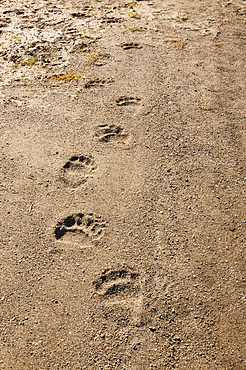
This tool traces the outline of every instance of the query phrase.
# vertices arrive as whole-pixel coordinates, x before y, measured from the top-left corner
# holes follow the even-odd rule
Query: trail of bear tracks
[[[79,1],[3,1],[0,7],[0,63],[1,147],[0,272],[0,370],[86,369],[143,370],[152,369],[201,370],[246,370],[245,294],[245,149],[245,62],[244,45],[245,5],[243,1],[154,1],[141,0],[131,2],[103,0],[93,2]]]

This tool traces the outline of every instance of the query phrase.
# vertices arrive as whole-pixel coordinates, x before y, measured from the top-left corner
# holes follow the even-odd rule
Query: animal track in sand
[[[122,127],[118,126],[111,124],[113,125],[100,125],[97,127],[96,136],[99,137],[99,141],[105,142],[109,142],[115,140],[121,141],[121,140],[125,139],[128,135],[124,129]]]
[[[117,295],[126,293],[129,294],[137,290],[135,284],[139,275],[138,273],[132,271],[127,268],[123,268],[118,270],[108,269],[103,272],[99,279],[93,282],[97,293],[101,296],[107,297],[113,295]]]
[[[136,49],[140,49],[143,47],[138,43],[130,42],[132,43],[121,43],[120,46],[123,50]]]
[[[81,155],[79,156],[75,155],[70,158],[68,162],[66,162],[62,169],[62,173],[60,177],[60,178],[65,184],[73,187],[77,187],[82,184],[86,182],[88,178],[96,169],[95,163],[93,157],[89,155],[87,156]]]
[[[106,23],[109,24],[122,22],[122,19],[121,18],[111,17],[105,17],[102,19],[102,23]]]
[[[116,101],[117,105],[120,106],[137,105],[140,103],[141,99],[139,98],[130,97],[124,96],[119,97]]]
[[[130,323],[138,325],[141,319],[141,315],[143,307],[143,300],[142,283],[140,280],[140,274],[128,267],[124,267],[119,269],[108,269],[103,272],[98,279],[93,282],[93,285],[96,293],[103,301],[108,312],[110,312],[110,317],[119,321],[123,311],[125,311]]]
[[[71,13],[71,16],[77,18],[91,17],[90,10],[91,12],[92,8],[88,6],[85,6],[82,10],[82,12],[75,12]]]
[[[54,233],[56,240],[68,243],[85,244],[91,244],[92,241],[100,238],[106,225],[106,222],[102,220],[100,216],[98,217],[94,216],[92,213],[88,214],[80,213],[76,213],[78,214],[73,214],[58,222],[55,228]]]
[[[110,79],[101,79],[97,78],[92,80],[91,80],[87,82],[84,86],[87,90],[88,89],[94,87],[102,87],[106,84],[111,84],[115,81],[114,80],[109,78]]]

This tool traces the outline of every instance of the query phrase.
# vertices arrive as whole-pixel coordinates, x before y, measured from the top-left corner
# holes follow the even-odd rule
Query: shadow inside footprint
[[[100,125],[97,127],[96,136],[99,137],[99,141],[104,142],[109,142],[113,140],[119,140],[119,141],[127,137],[128,135],[122,127],[115,125]]]
[[[102,23],[106,23],[109,24],[122,22],[122,19],[121,18],[111,17],[104,17],[102,21]]]
[[[102,87],[106,84],[111,84],[115,81],[114,80],[109,78],[110,79],[101,79],[97,78],[92,80],[91,80],[87,82],[84,86],[87,90],[88,89],[94,87]]]
[[[120,45],[123,50],[136,49],[140,49],[143,47],[138,43],[130,42],[132,43],[121,43]]]
[[[103,306],[103,314],[106,319],[111,321],[118,322],[121,326],[130,325],[134,325],[138,326],[142,323],[143,301],[143,291],[142,282],[140,279],[140,274],[129,267],[125,266],[123,268],[117,269],[108,269],[103,272],[98,279],[93,282],[95,293],[100,297],[100,301]],[[125,318],[122,322],[122,313],[126,314]]]
[[[56,240],[66,239],[66,241],[84,241],[88,239],[92,240],[99,238],[102,234],[103,230],[106,226],[106,223],[99,217],[95,217],[92,213],[88,214],[78,213],[79,214],[74,214],[67,217],[61,221],[57,223],[55,228],[54,233]]]
[[[75,12],[71,13],[71,16],[76,18],[80,18],[89,17],[92,15],[89,13],[92,9],[92,8],[88,6],[85,6],[82,10],[82,12]]]
[[[97,280],[93,282],[96,292],[100,295],[106,297],[123,293],[129,294],[135,292],[139,290],[139,288],[136,284],[137,279],[139,276],[139,274],[133,271],[128,268],[122,268],[124,269],[114,270],[108,269],[103,272],[101,276]]]
[[[87,166],[91,164],[92,162],[92,158],[91,156],[87,156],[81,155],[83,156],[72,156],[69,160],[63,167],[64,169],[71,168],[79,168]]]
[[[130,105],[139,104],[139,103],[141,100],[142,99],[138,98],[131,97],[122,96],[116,100],[117,105],[120,106],[126,106]]]
[[[74,187],[76,187],[86,182],[88,177],[96,170],[95,162],[93,157],[89,155],[74,155],[65,163],[62,169],[60,179],[67,185]]]

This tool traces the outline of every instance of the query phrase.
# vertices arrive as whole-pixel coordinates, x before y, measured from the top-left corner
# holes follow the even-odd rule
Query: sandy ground
[[[0,370],[84,369],[93,370],[109,369],[130,370],[165,369],[246,370],[246,355],[245,192],[245,71],[245,4],[244,0],[166,1],[57,1],[0,0],[1,167],[0,264]]]

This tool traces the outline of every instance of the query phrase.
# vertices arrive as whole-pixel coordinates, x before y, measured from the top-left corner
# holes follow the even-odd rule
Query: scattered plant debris
[[[83,76],[79,76],[74,73],[74,72],[71,72],[67,73],[63,75],[59,75],[52,77],[52,79],[54,82],[65,83],[69,82],[73,80],[77,80],[82,77],[83,78],[85,77]]]

